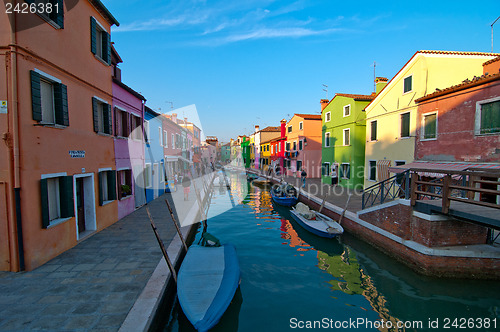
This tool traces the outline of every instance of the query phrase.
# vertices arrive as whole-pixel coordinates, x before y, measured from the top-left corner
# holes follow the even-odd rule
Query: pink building
[[[126,85],[121,80],[121,72],[118,67],[118,63],[123,62],[113,46],[111,49],[112,58],[113,76],[112,80],[114,131],[114,149],[115,153],[116,167],[118,202],[118,220],[134,211],[137,208],[145,204],[146,200],[142,176],[142,171],[145,167],[144,160],[144,148],[143,135],[142,131],[144,118],[144,104],[146,99],[141,95]]]

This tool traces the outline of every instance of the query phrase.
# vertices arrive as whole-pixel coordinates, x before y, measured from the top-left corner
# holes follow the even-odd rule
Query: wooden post
[[[176,228],[177,232],[186,251],[186,252],[188,251],[188,247],[185,241],[181,231],[180,227],[177,222],[170,204],[167,199],[165,199],[171,218]]]
[[[443,179],[442,199],[442,213],[444,214],[448,214],[450,205],[450,201],[449,197],[451,193],[449,187],[451,183],[451,177],[448,173]]]
[[[158,233],[157,229],[155,225],[152,217],[147,206],[146,207],[146,211],[149,218],[150,219],[150,223],[155,234],[155,236],[159,244],[164,257],[166,261],[173,278],[175,283],[177,283],[177,274],[173,265],[169,258],[168,254],[162,241]]]
[[[411,190],[410,194],[411,200],[411,205],[414,207],[417,199],[417,195],[416,193],[417,189],[417,185],[416,181],[418,180],[418,175],[416,172],[412,172],[414,173],[411,173]]]
[[[326,198],[326,195],[324,195],[321,205],[318,211],[319,212],[321,213],[322,209],[323,209]]]
[[[475,187],[475,183],[476,177],[472,175],[469,175],[468,187],[473,188]],[[471,190],[467,191],[467,198],[471,200],[474,200],[475,194],[475,192]]]

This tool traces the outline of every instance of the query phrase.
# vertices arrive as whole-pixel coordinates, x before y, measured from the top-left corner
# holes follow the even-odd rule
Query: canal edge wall
[[[126,332],[151,331],[158,322],[164,320],[164,317],[158,317],[159,308],[165,307],[165,301],[168,301],[168,293],[175,290],[175,284],[171,273],[168,267],[164,257],[162,257],[150,278],[119,329],[120,332]],[[199,206],[196,202],[191,208],[187,215],[186,220],[191,219],[192,223],[190,225],[181,227],[181,233],[186,242],[193,238],[200,224],[201,216],[199,210]],[[169,257],[177,272],[179,269],[185,254],[180,236],[176,233],[166,250]],[[211,195],[203,190],[201,190],[200,195],[204,209],[210,204]],[[213,183],[214,176],[208,183]]]
[[[408,266],[419,273],[430,276],[441,277],[483,279],[500,279],[500,247],[497,251],[481,250],[481,245],[455,247],[451,246],[445,247],[429,247],[415,241],[408,240],[391,232],[376,226],[360,218],[363,214],[399,205],[405,207],[410,207],[409,200],[400,199],[355,213],[346,210],[342,224],[345,230],[373,246],[393,258]],[[316,209],[320,207],[322,199],[301,190],[299,200]],[[329,202],[325,202],[322,213],[338,221],[343,209]],[[267,177],[274,183],[279,183],[280,179],[272,177]],[[417,217],[424,217],[417,213]]]

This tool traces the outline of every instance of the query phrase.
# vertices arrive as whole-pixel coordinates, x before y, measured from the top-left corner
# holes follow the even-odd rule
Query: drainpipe
[[[22,229],[22,221],[20,195],[21,185],[20,187],[19,135],[18,91],[17,68],[17,52],[16,23],[16,17],[14,13],[12,14],[12,23],[10,50],[9,54],[10,58],[10,99],[8,96],[8,106],[10,110],[9,132],[11,133],[12,143],[10,147],[11,161],[11,185],[13,182],[13,187],[15,207],[15,216],[16,224],[14,224],[13,210],[11,213],[9,225],[9,235],[11,266],[11,270],[17,271],[25,269]],[[17,250],[18,256],[14,254]]]

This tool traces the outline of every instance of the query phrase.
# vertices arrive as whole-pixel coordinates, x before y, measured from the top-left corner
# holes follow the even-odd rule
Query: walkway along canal
[[[347,233],[332,240],[317,237],[302,229],[291,217],[288,209],[272,204],[269,188],[246,184],[248,191],[247,195],[236,186],[232,185],[232,196],[242,199],[242,204],[232,207],[226,190],[215,191],[209,212],[208,231],[224,242],[233,243],[236,247],[242,272],[241,286],[227,312],[213,331],[288,331],[308,326],[335,327],[355,319],[358,329],[397,331],[397,325],[406,326],[406,331],[428,330],[432,327],[444,328],[445,324],[451,325],[455,319],[474,319],[474,324],[483,323],[481,330],[493,330],[499,319],[498,296],[500,289],[498,282],[485,280],[443,279],[421,275]],[[194,331],[177,304],[173,305],[172,312],[159,313],[169,317],[161,331]],[[239,181],[236,176],[232,175],[233,184]],[[199,239],[199,232],[194,241]]]

